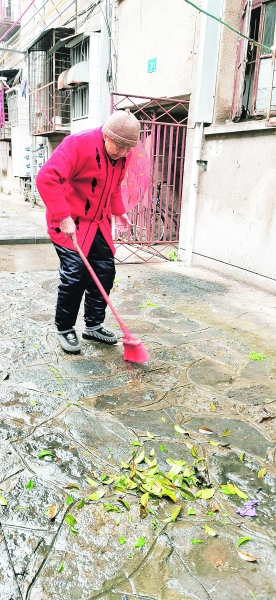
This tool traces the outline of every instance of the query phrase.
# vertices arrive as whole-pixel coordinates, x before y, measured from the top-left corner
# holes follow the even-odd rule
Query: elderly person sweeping
[[[84,314],[85,328],[81,336],[85,339],[114,345],[117,341],[115,334],[102,326],[105,318],[106,303],[75,249],[77,242],[91,265],[108,295],[112,288],[115,275],[114,255],[115,251],[111,233],[111,215],[120,216],[123,223],[128,224],[129,220],[122,201],[121,186],[131,154],[131,149],[137,145],[140,132],[139,122],[128,110],[124,111],[120,110],[112,114],[101,128],[86,131],[66,137],[39,171],[36,181],[38,190],[47,208],[46,215],[49,234],[60,260],[58,294],[55,319],[59,343],[66,353],[80,353],[80,343],[74,328],[83,295],[84,294]]]

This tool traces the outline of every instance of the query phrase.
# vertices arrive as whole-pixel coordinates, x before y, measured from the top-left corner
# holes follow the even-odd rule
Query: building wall
[[[276,248],[276,212],[275,203],[276,173],[275,168],[276,128],[265,128],[265,120],[259,121],[252,120],[238,123],[231,122],[231,113],[235,73],[237,43],[238,35],[222,26],[218,66],[213,125],[204,127],[203,144],[200,158],[207,161],[207,170],[199,169],[199,175],[193,249],[193,264],[210,268],[276,292],[276,266],[274,259]],[[179,256],[184,262],[187,243],[187,224],[191,183],[192,150],[194,137],[193,122],[189,123],[183,191],[182,222]],[[239,28],[241,0],[226,0],[223,19],[234,27]]]
[[[120,93],[157,97],[164,96],[171,97],[190,94],[193,65],[193,57],[195,37],[195,27],[198,16],[195,10],[181,0],[125,0],[121,0],[117,14],[118,64],[115,90]],[[148,73],[148,60],[157,58],[157,68],[155,72]]]

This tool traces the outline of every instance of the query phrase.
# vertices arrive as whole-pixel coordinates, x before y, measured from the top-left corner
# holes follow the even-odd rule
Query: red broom
[[[124,347],[124,353],[123,358],[128,361],[138,363],[143,363],[148,362],[150,358],[148,353],[141,341],[133,336],[116,311],[107,294],[97,276],[79,246],[75,243],[75,247],[79,255],[83,261],[93,279],[106,302],[112,311],[124,335],[122,339]]]

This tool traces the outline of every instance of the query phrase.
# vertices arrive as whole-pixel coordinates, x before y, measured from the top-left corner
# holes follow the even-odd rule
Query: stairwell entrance
[[[142,199],[129,215],[133,225],[129,227],[128,232],[122,233],[114,228],[114,237],[116,249],[116,263],[136,263],[175,259],[177,254],[181,208],[182,188],[185,155],[187,126],[189,102],[183,99],[157,98],[140,97],[117,93],[111,95],[111,111],[129,108],[140,122],[141,126],[141,140],[148,153],[150,164],[150,179],[146,204]]]

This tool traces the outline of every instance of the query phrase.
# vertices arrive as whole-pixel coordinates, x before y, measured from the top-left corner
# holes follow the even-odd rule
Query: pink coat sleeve
[[[59,220],[71,215],[71,211],[64,195],[64,183],[74,176],[81,167],[82,157],[82,153],[79,149],[75,138],[68,136],[62,142],[55,150],[52,155],[40,169],[37,176],[36,181],[37,188],[44,203],[54,219]]]

